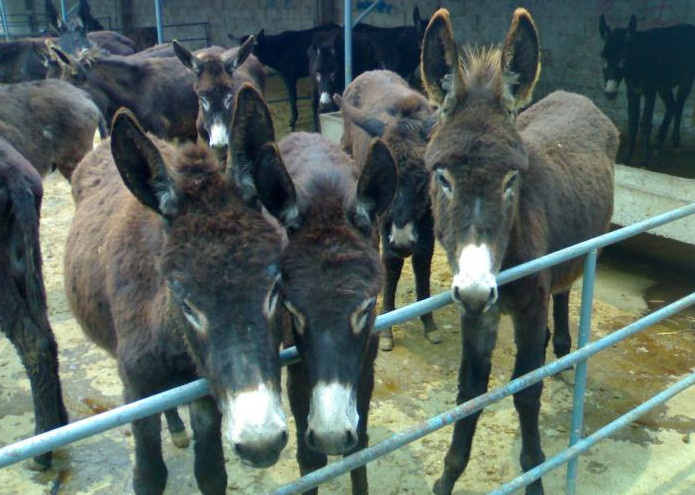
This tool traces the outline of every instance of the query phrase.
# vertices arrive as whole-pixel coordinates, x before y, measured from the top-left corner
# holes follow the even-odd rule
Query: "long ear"
[[[636,28],[637,20],[635,15],[633,13],[630,18],[627,29],[627,35],[628,37],[632,37],[634,36],[636,32]]]
[[[372,137],[382,137],[387,123],[385,123],[375,117],[367,115],[359,109],[344,100],[337,94],[334,94],[333,100],[337,106],[341,109],[342,113],[352,122],[366,132]]]
[[[375,138],[370,145],[364,168],[358,182],[356,196],[356,224],[365,233],[370,232],[377,216],[383,212],[390,204],[395,194],[398,182],[397,166],[387,146],[380,139]]]
[[[451,24],[448,9],[439,9],[432,17],[426,29],[423,41],[421,61],[421,71],[425,88],[430,100],[444,107],[443,102],[447,96],[454,96],[464,89],[463,76],[458,57],[458,52]]]
[[[144,205],[161,215],[169,218],[176,213],[176,198],[161,155],[154,143],[149,139],[133,114],[125,108],[120,108],[114,116],[111,133],[111,150],[115,163],[124,183],[137,199]]]
[[[260,93],[249,83],[244,83],[237,93],[232,116],[232,123],[230,127],[227,174],[234,177],[240,189],[243,199],[248,202],[252,201],[256,195],[252,170],[260,151],[264,144],[275,141],[273,124],[269,109]]]
[[[247,40],[241,45],[237,51],[235,56],[230,58],[229,60],[225,61],[225,69],[227,73],[231,75],[233,71],[244,63],[251,53],[253,49],[255,42],[254,36],[249,36]]]
[[[51,0],[46,0],[45,3],[46,16],[50,26],[54,27],[58,33],[63,33],[67,28],[64,22],[58,13],[56,8]]]
[[[607,42],[610,35],[611,31],[608,25],[604,14],[601,14],[599,24],[599,29],[601,37],[604,42]]]
[[[173,40],[173,47],[175,54],[182,64],[197,76],[199,76],[203,69],[203,61],[176,40]]]
[[[518,8],[515,12],[506,38],[502,48],[501,66],[504,76],[504,84],[513,100],[511,109],[515,110],[527,104],[532,99],[532,93],[540,74],[540,46],[537,31],[530,14],[524,8]]]
[[[414,26],[417,28],[415,29],[419,28],[420,24],[422,20],[420,14],[420,12],[418,6],[414,6],[412,15]]]
[[[296,230],[300,225],[295,186],[285,166],[278,149],[275,143],[266,143],[261,149],[253,167],[253,180],[260,200],[264,207],[285,226],[288,231]]]

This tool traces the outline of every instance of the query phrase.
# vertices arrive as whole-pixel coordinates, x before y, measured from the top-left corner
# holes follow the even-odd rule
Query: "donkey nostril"
[[[283,445],[287,443],[288,439],[288,434],[287,430],[283,430],[282,434],[281,435],[281,442]]]
[[[315,447],[315,439],[313,429],[312,431],[311,429],[307,431],[306,438],[307,445],[310,447]]]
[[[234,443],[234,448],[237,455],[242,456],[243,456],[243,450],[244,450],[241,444],[239,443]]]
[[[354,433],[350,430],[346,430],[345,432],[346,436],[346,445],[350,446],[351,447],[356,444],[356,437]]]
[[[454,286],[452,292],[453,299],[458,302],[461,302],[461,298],[460,294],[459,289],[458,287]]]

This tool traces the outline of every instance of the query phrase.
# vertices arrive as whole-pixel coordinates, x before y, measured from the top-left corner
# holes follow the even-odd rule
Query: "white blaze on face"
[[[320,104],[325,106],[329,104],[331,100],[329,95],[328,92],[322,92],[320,95],[320,101],[319,99]]]
[[[255,445],[267,443],[277,438],[281,433],[287,429],[285,416],[280,404],[280,398],[277,392],[268,388],[265,384],[261,384],[256,390],[246,391],[240,393],[235,396],[225,396],[221,408],[224,414],[222,429],[227,440],[232,444]]]
[[[408,221],[401,229],[394,224],[392,224],[390,233],[389,238],[389,242],[393,245],[397,247],[410,247],[414,242],[413,223]]]
[[[618,82],[614,80],[608,80],[606,83],[605,92],[608,93],[616,93],[618,90]]]
[[[335,437],[344,438],[346,430],[356,432],[359,419],[356,406],[356,399],[352,388],[340,383],[333,383],[319,382],[313,389],[311,399],[308,426],[317,435],[323,437]]]
[[[209,143],[211,148],[225,148],[228,144],[228,137],[227,128],[219,119],[215,119],[211,127],[210,134],[210,139]]]
[[[475,308],[485,305],[484,310],[488,309],[497,299],[497,286],[495,276],[492,272],[493,268],[492,254],[486,244],[479,245],[469,244],[461,250],[458,262],[458,270],[452,281],[452,291],[457,291],[459,298],[464,302]],[[490,296],[491,291],[495,291],[493,297]]]

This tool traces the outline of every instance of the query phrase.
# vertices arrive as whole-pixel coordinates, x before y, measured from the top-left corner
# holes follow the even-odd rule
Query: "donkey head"
[[[195,55],[177,41],[173,42],[174,50],[178,58],[197,78],[194,88],[199,98],[199,113],[198,122],[199,128],[207,139],[209,146],[221,155],[225,154],[229,142],[228,138],[235,93],[237,89],[233,76],[234,71],[241,66],[251,53],[254,45],[254,37],[250,36],[238,49],[228,57],[224,58],[214,55],[199,57]]]
[[[200,374],[210,380],[212,392],[223,415],[223,432],[243,461],[255,467],[266,467],[274,464],[287,441],[286,420],[280,405],[279,327],[276,318],[279,290],[281,239],[278,230],[263,218],[256,198],[241,199],[239,175],[231,173],[233,166],[225,174],[207,148],[189,143],[176,153],[160,151],[127,110],[121,108],[114,118],[111,146],[115,162],[125,184],[137,199],[161,218],[164,236],[163,247],[156,265],[168,288],[166,317],[178,322]],[[236,107],[236,116],[247,113],[270,116],[259,94]],[[237,128],[238,133],[252,132],[252,128]],[[240,176],[241,181],[249,182],[253,179]]]
[[[629,64],[629,49],[630,41],[634,38],[636,31],[636,17],[632,14],[627,28],[617,28],[613,30],[610,29],[603,14],[600,18],[599,28],[601,36],[604,42],[604,47],[601,54],[603,61],[603,72],[605,84],[604,94],[611,100],[615,99],[618,93],[619,84],[625,76],[625,71]]]
[[[294,184],[276,147],[266,145],[255,169],[255,183],[260,198],[267,209],[288,228],[289,244],[283,253],[281,264],[284,305],[291,316],[293,332],[296,344],[303,357],[308,385],[312,391],[308,424],[305,440],[311,449],[327,454],[343,454],[355,447],[358,437],[357,390],[368,355],[374,356],[376,341],[371,337],[375,316],[376,297],[382,286],[383,270],[378,253],[370,240],[370,232],[377,216],[387,208],[393,196],[397,181],[396,165],[386,146],[377,138],[371,145],[367,162],[355,188],[354,178],[349,171],[337,172],[324,182],[311,184],[322,204],[306,205],[298,204]],[[334,194],[337,189],[348,194]]]
[[[59,14],[51,0],[46,0],[45,5],[47,18],[50,26],[56,31],[58,38],[58,44],[62,50],[70,54],[77,54],[84,50],[87,50],[94,45],[86,37],[87,29],[80,18],[66,22]]]
[[[429,97],[440,105],[439,116],[425,155],[425,162],[434,175],[431,188],[435,219],[435,232],[446,252],[454,276],[451,290],[453,299],[469,311],[485,311],[497,300],[496,275],[501,268],[518,208],[523,175],[528,166],[528,156],[520,136],[515,128],[513,113],[529,101],[540,71],[540,57],[537,33],[530,14],[524,9],[516,9],[509,31],[501,49],[467,50],[464,62],[460,64],[448,12],[442,9],[434,15],[427,29],[423,45],[422,70]]]
[[[404,99],[398,111],[398,120],[390,124],[352,105],[338,95],[334,95],[333,100],[349,120],[372,137],[380,137],[388,147],[398,166],[398,185],[394,198],[386,215],[390,220],[390,230],[388,238],[389,249],[403,256],[410,255],[418,239],[417,223],[430,210],[430,204],[428,186],[430,181],[429,174],[423,162],[427,139],[435,121],[432,109],[422,97],[415,95],[408,99]]]
[[[313,80],[319,100],[319,110],[324,112],[333,110],[333,103],[330,96],[335,93],[342,93],[343,81],[343,54],[342,35],[337,31],[319,31],[314,34],[306,54],[309,60],[309,75]]]

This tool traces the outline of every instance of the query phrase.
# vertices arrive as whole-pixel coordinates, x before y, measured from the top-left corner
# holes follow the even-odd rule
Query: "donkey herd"
[[[64,266],[65,288],[71,309],[89,339],[115,357],[128,403],[205,376],[213,394],[190,404],[190,423],[194,433],[194,474],[202,494],[224,495],[227,485],[223,441],[249,466],[267,468],[275,464],[290,434],[281,404],[279,347],[296,345],[303,360],[288,367],[287,394],[296,425],[298,464],[303,475],[324,466],[328,455],[348,455],[368,445],[367,424],[378,349],[389,350],[395,345],[389,329],[379,338],[373,331],[379,292],[384,313],[394,309],[396,288],[405,258],[412,257],[418,299],[428,298],[435,237],[446,252],[452,275],[451,297],[460,309],[462,353],[456,402],[460,404],[486,392],[501,312],[512,316],[517,348],[514,378],[542,366],[551,333],[547,326],[549,299],[553,295],[553,351],[559,358],[571,350],[568,315],[570,285],[581,274],[581,260],[571,261],[498,288],[495,276],[502,270],[608,231],[613,207],[613,167],[620,142],[617,128],[589,99],[559,90],[530,105],[541,67],[539,34],[529,12],[519,7],[500,47],[458,49],[447,9],[440,9],[426,22],[414,11],[414,25],[399,31],[365,27],[356,33],[355,45],[367,40],[374,62],[343,91],[340,54],[342,40],[335,25],[274,35],[247,36],[237,48],[210,47],[193,53],[177,41],[128,55],[109,53],[94,39],[82,36],[82,49],[62,39],[66,33],[84,32],[85,20],[73,25],[53,16],[58,38],[17,42],[10,50],[24,57],[2,67],[0,93],[0,327],[16,347],[31,381],[37,433],[68,424],[58,373],[57,345],[47,317],[38,232],[43,176],[57,168],[71,183],[76,210],[68,236]],[[265,97],[264,64],[275,68],[284,79],[292,105],[290,127],[296,124],[296,80],[312,74],[318,106],[341,108],[345,131],[338,146],[317,133],[295,132],[278,141]],[[167,481],[159,414],[132,423],[135,451],[133,487],[137,495],[163,494]],[[513,396],[523,438],[519,463],[526,472],[544,461],[539,429],[541,382]],[[449,495],[469,460],[479,412],[458,422],[434,494]],[[190,443],[177,409],[164,413],[175,444],[184,448]],[[431,314],[421,316],[425,338],[433,344],[443,341]],[[366,467],[351,472],[353,494],[368,493]],[[51,465],[51,453],[34,458],[30,467],[43,470]],[[544,494],[541,479],[526,488],[527,495]],[[409,39],[405,49],[393,54],[394,39]],[[418,70],[425,96],[409,83]],[[282,50],[299,43],[299,62]],[[98,129],[104,139],[93,149],[92,138]]]

